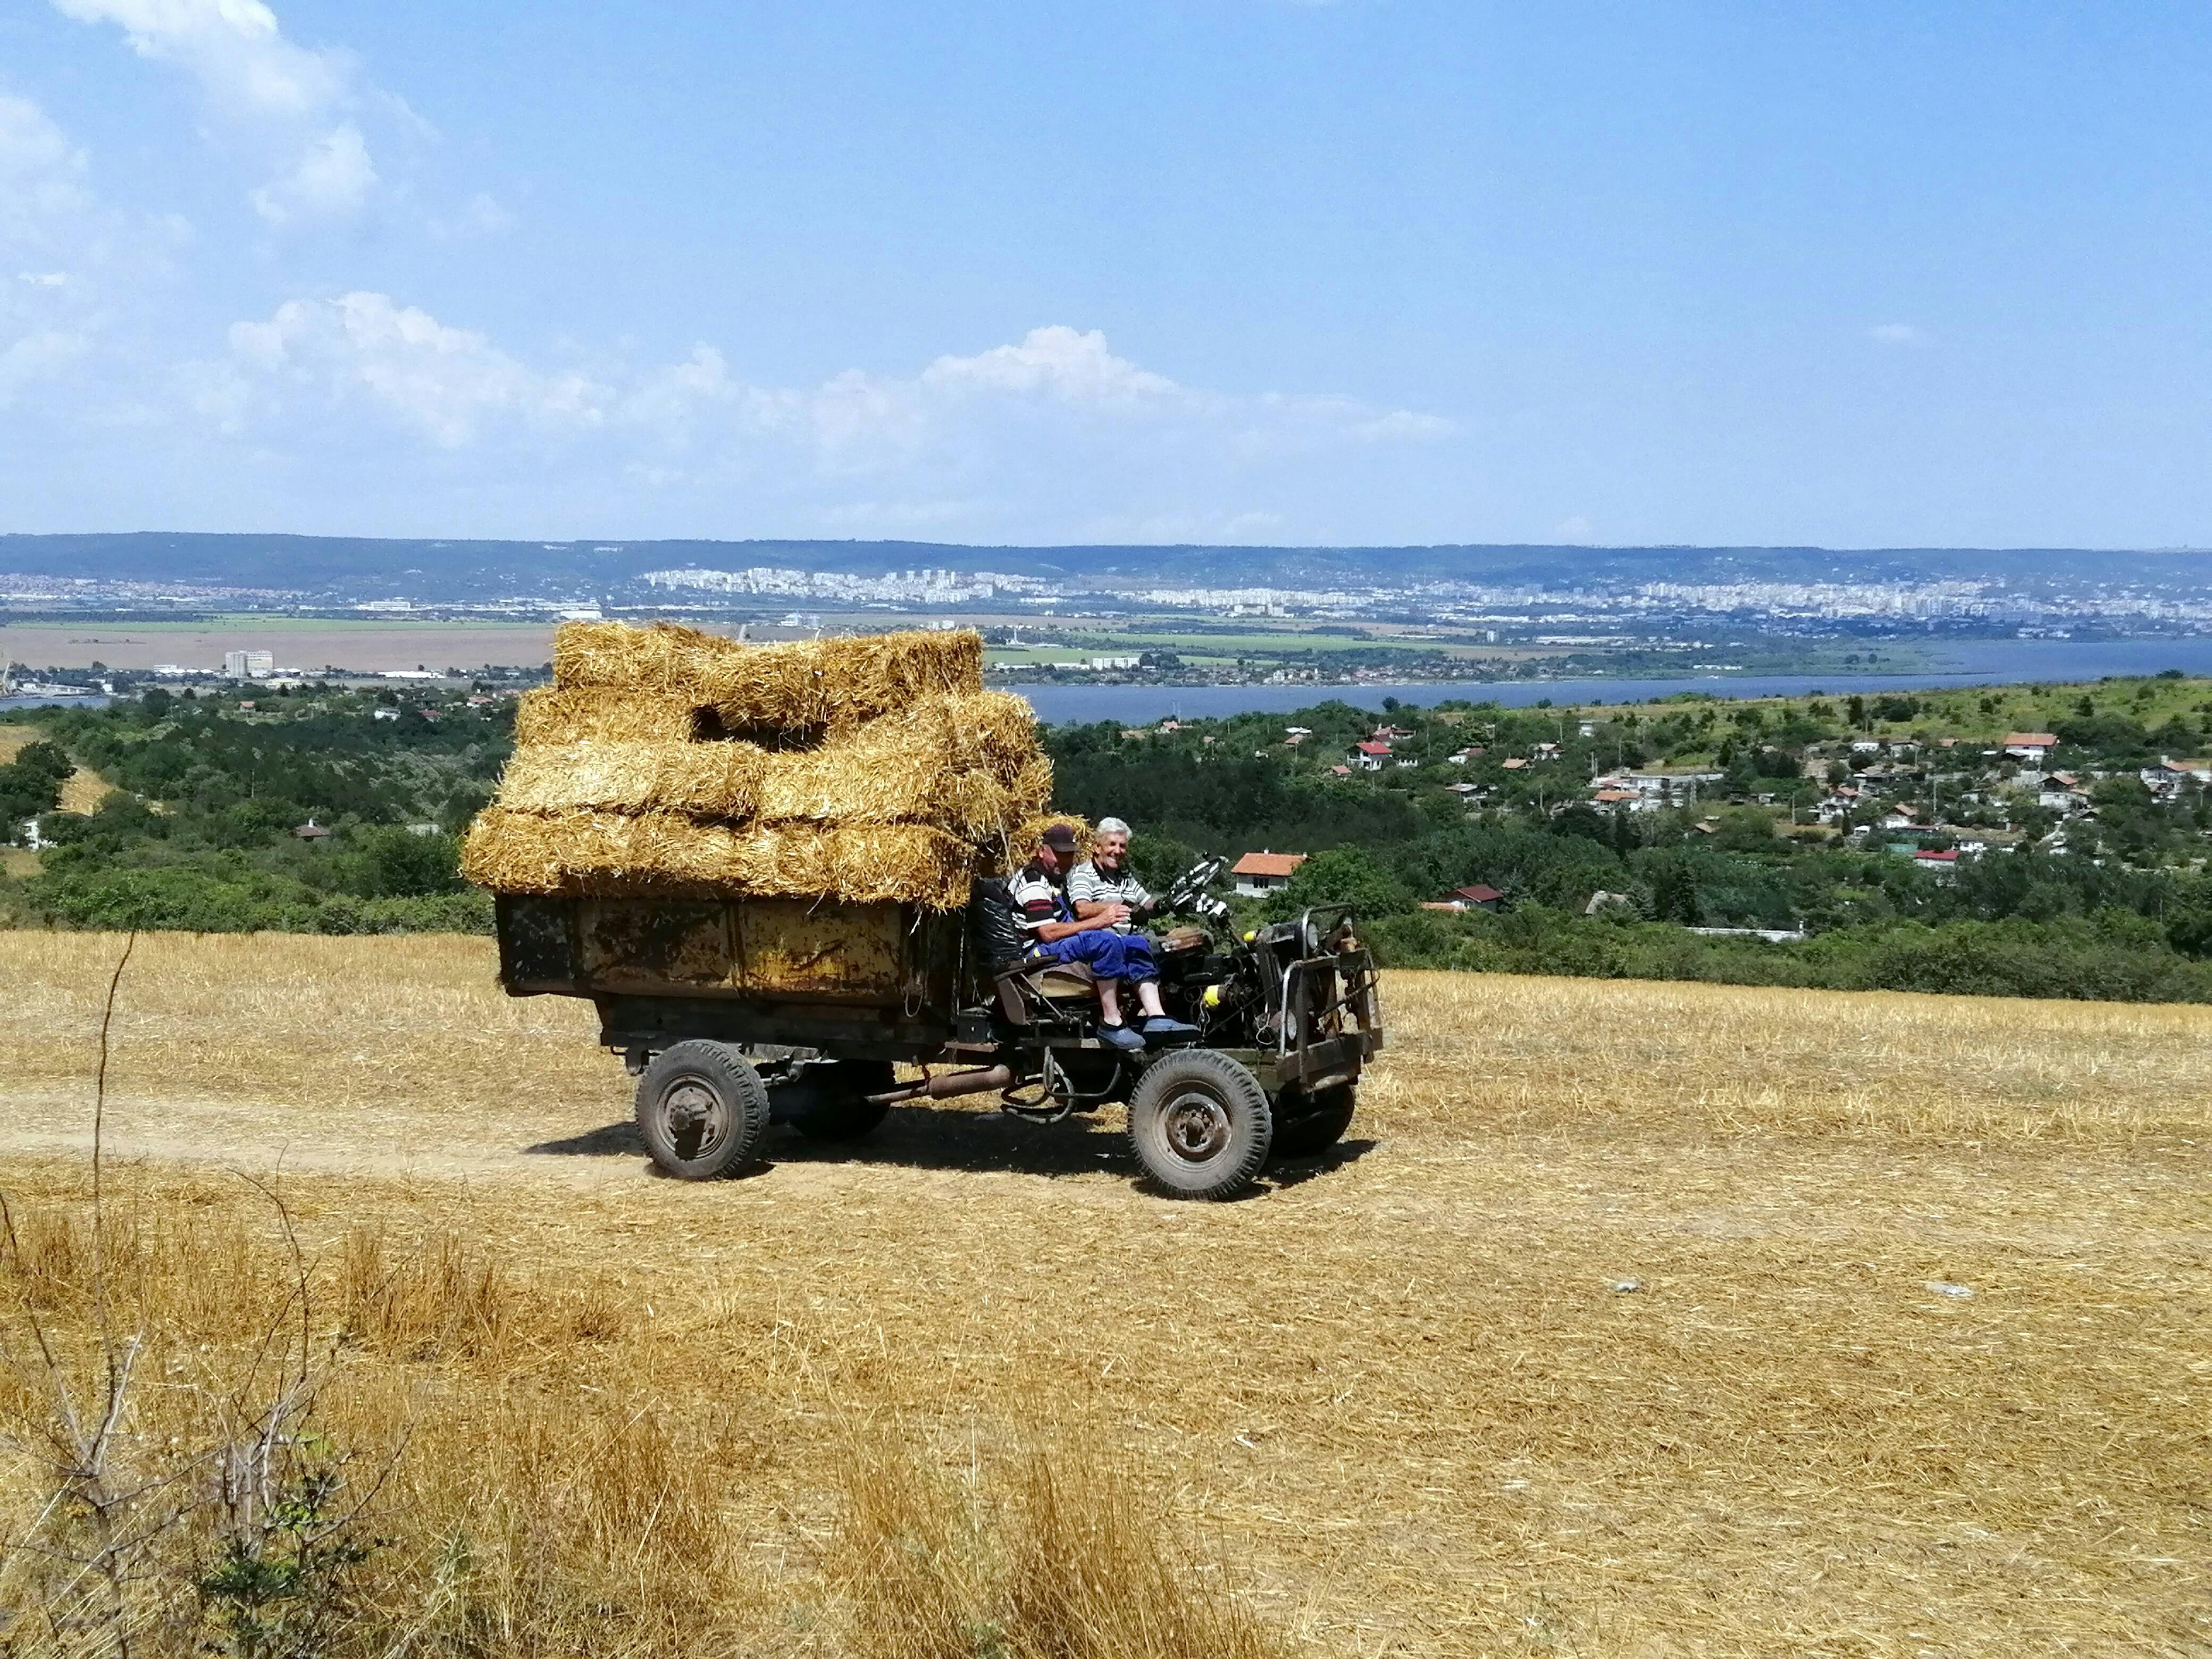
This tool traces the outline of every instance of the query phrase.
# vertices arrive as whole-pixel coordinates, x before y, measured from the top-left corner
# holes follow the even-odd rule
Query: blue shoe
[[[1145,1037],[1149,1040],[1176,1040],[1199,1036],[1199,1029],[1196,1025],[1163,1016],[1148,1018],[1143,1022],[1142,1029]]]
[[[1109,1024],[1102,1021],[1096,1029],[1100,1040],[1118,1049],[1127,1052],[1141,1051],[1145,1046],[1145,1039],[1125,1024]]]

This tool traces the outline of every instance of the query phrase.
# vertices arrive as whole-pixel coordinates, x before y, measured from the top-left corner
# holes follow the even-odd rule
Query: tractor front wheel
[[[1250,1071],[1235,1060],[1212,1050],[1192,1048],[1167,1053],[1147,1066],[1129,1101],[1128,1131],[1135,1154],[1151,1176],[1172,1196],[1217,1200],[1231,1198],[1248,1188],[1267,1160],[1274,1121],[1264,1091]]]

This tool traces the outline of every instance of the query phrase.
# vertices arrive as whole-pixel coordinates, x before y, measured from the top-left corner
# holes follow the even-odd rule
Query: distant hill
[[[152,532],[129,534],[0,535],[0,573],[281,589],[353,602],[388,596],[433,602],[502,597],[587,598],[624,590],[649,570],[689,567],[720,569],[765,566],[864,575],[921,568],[1097,574],[1182,585],[1359,587],[1450,580],[1578,586],[1670,581],[1919,580],[1996,577],[2026,585],[2088,579],[2113,568],[2114,553],[2086,550],[1881,549],[1477,544],[1416,547],[1267,547],[1194,545],[990,546],[895,541],[674,540],[544,542],[408,539]],[[2203,556],[2125,554],[2133,578],[2159,580],[2162,561],[2172,558],[2171,579],[2203,586]]]

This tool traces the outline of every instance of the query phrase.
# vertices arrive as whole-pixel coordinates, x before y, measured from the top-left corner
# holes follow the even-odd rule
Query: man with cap
[[[1055,823],[1045,829],[1033,858],[1008,884],[1017,921],[1030,941],[1030,957],[1079,963],[1092,971],[1101,1004],[1100,1039],[1118,1048],[1134,1051],[1144,1048],[1144,1039],[1124,1023],[1121,1006],[1120,983],[1127,979],[1136,986],[1146,1036],[1188,1035],[1195,1029],[1165,1017],[1149,940],[1115,931],[1116,924],[1127,921],[1126,906],[1101,906],[1090,917],[1079,916],[1065,890],[1066,873],[1076,860],[1078,843],[1070,827]]]

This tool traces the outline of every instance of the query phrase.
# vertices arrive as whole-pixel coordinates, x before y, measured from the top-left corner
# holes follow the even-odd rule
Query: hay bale
[[[972,844],[938,829],[915,824],[732,828],[673,813],[522,812],[495,806],[479,815],[465,843],[461,868],[467,879],[495,891],[512,894],[599,896],[643,895],[820,898],[850,902],[903,902],[949,911],[967,902],[975,855]]]
[[[536,688],[519,699],[514,736],[518,746],[548,746],[584,742],[682,743],[713,738],[716,726],[739,731],[763,728],[830,735],[828,724],[784,727],[744,717],[737,709],[663,693],[615,687]],[[1010,775],[1037,746],[1035,712],[1024,699],[1007,691],[952,692],[918,697],[877,720],[927,724],[943,731],[958,764],[989,766]]]
[[[1040,811],[1049,798],[1051,767],[1041,756],[1010,784],[979,769],[956,770],[931,757],[902,755],[910,765],[869,767],[842,753],[782,755],[742,744],[577,744],[517,750],[502,779],[497,805],[514,811],[538,813],[595,811],[626,814],[670,811],[732,823],[927,823],[973,840],[1011,831]]]
[[[518,811],[677,811],[732,821],[930,823],[972,838],[1001,834],[1043,810],[1050,798],[1051,766],[1036,745],[1034,726],[1014,720],[988,696],[929,698],[910,713],[862,724],[811,750],[776,751],[745,742],[582,742],[519,747],[501,780],[497,802]]]
[[[841,729],[899,711],[933,694],[982,692],[981,636],[971,630],[903,633],[753,646],[694,629],[663,623],[642,629],[619,623],[571,623],[556,630],[554,655],[555,685],[561,690],[613,689],[658,694],[717,711],[730,727],[780,730]]]
[[[964,902],[978,858],[1025,857],[1050,796],[1053,772],[1039,745],[1033,709],[1018,696],[982,690],[981,638],[973,633],[913,633],[756,647],[680,626],[571,623],[556,634],[555,686],[527,694],[517,712],[516,747],[495,805],[478,817],[464,847],[463,873],[496,892],[550,894],[675,893],[903,902],[947,908]]]
[[[664,809],[732,819],[748,818],[755,813],[760,777],[769,758],[769,751],[748,744],[573,742],[556,745],[519,747],[501,777],[496,804],[512,810],[540,813],[582,811],[637,813]]]
[[[514,735],[518,749],[590,743],[690,743],[697,736],[697,711],[694,705],[679,698],[604,687],[563,689],[549,687],[529,690],[519,700]]]

